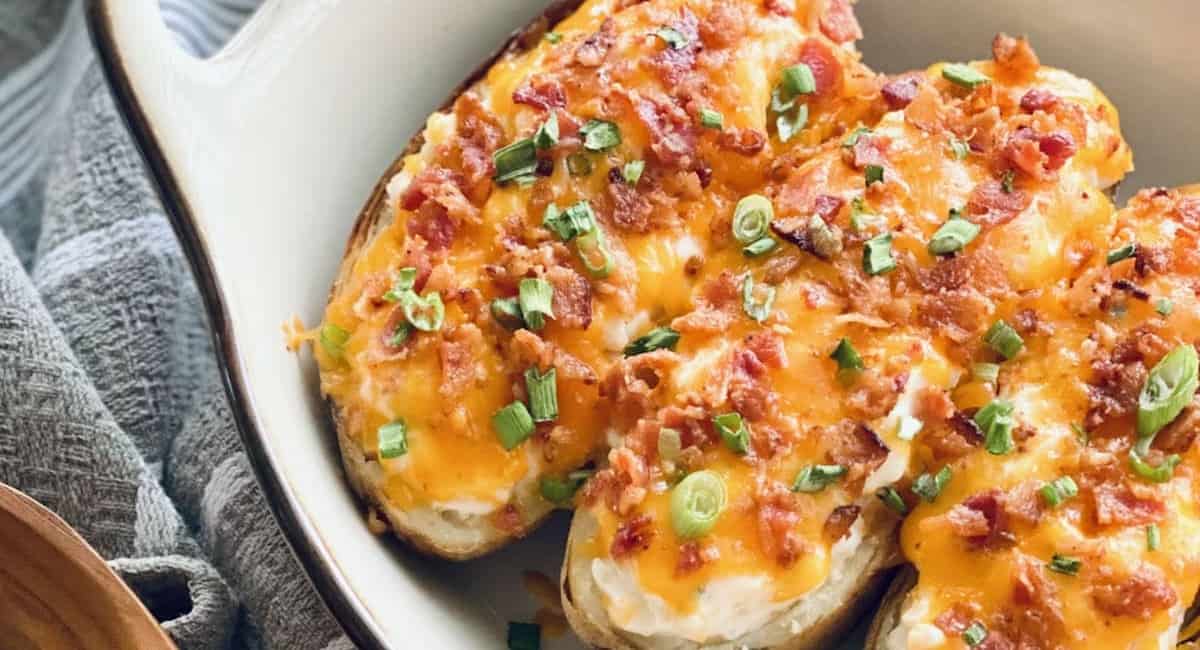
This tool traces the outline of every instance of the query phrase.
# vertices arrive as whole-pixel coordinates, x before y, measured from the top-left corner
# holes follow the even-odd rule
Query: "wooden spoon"
[[[152,616],[121,579],[111,571],[99,555],[59,517],[19,491],[0,483],[0,645],[7,649],[90,649],[173,650],[175,646]]]

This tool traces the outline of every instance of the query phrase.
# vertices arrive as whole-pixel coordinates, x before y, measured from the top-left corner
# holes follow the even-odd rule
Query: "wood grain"
[[[0,484],[0,643],[6,650],[47,649],[109,650],[132,649],[144,650],[175,649],[174,645],[155,620],[133,593],[92,548],[60,518],[30,498],[10,487]]]

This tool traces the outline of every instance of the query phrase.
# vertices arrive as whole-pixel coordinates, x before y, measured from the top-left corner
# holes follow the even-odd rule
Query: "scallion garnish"
[[[1047,483],[1040,488],[1039,492],[1043,500],[1048,507],[1055,508],[1067,500],[1074,497],[1078,494],[1078,487],[1074,480],[1069,476],[1063,476],[1059,478]]]
[[[840,370],[862,370],[865,366],[863,361],[848,338],[842,337],[829,357],[836,361]]]
[[[403,267],[397,271],[394,283],[391,289],[382,296],[385,301],[392,302],[399,301],[404,292],[413,290],[417,273],[417,269],[413,267]]]
[[[499,440],[506,450],[511,450],[529,437],[535,429],[534,421],[525,404],[520,401],[515,401],[495,412],[492,418],[492,424]]]
[[[928,249],[931,254],[936,256],[949,255],[963,250],[967,244],[977,237],[981,230],[980,226],[962,217],[960,210],[952,210],[948,219],[934,234],[928,244]]]
[[[851,149],[857,144],[862,135],[870,134],[872,130],[864,126],[859,126],[847,136],[844,139],[842,143],[843,148]]]
[[[658,454],[661,460],[672,461],[677,460],[682,452],[682,439],[680,431],[676,429],[663,426],[660,430],[656,445]]]
[[[975,413],[974,420],[984,434],[984,445],[988,452],[994,455],[1001,455],[1009,453],[1014,447],[1012,432],[1015,424],[1012,417],[1013,406],[1010,402],[1000,399],[995,399]]]
[[[942,77],[949,81],[964,88],[973,89],[981,85],[991,82],[991,78],[967,64],[957,63],[946,64],[942,69]]]
[[[1000,365],[993,363],[975,363],[972,367],[972,374],[974,379],[981,382],[993,384],[997,382]]]
[[[562,241],[567,242],[580,235],[593,231],[596,227],[596,218],[588,201],[583,199],[564,210],[559,210],[556,205],[552,203],[547,205],[543,217],[542,225],[556,234]]]
[[[623,350],[626,357],[638,355],[660,349],[674,349],[680,337],[679,332],[667,326],[663,326],[654,329],[628,344]]]
[[[1051,561],[1047,564],[1047,568],[1058,573],[1071,576],[1077,576],[1082,566],[1082,561],[1072,556],[1057,554],[1053,554]]]
[[[1005,320],[997,320],[985,334],[984,341],[990,348],[1006,359],[1011,359],[1017,355],[1023,347],[1024,342],[1022,338]]]
[[[1157,551],[1160,545],[1160,531],[1158,525],[1151,523],[1146,528],[1146,535],[1147,549],[1150,551]]]
[[[791,111],[778,114],[776,120],[776,129],[781,142],[786,143],[805,127],[807,123],[809,115],[809,110],[807,104],[800,104]]]
[[[551,44],[556,44],[562,41],[562,35],[556,32],[551,31],[544,34],[544,39]]]
[[[408,451],[407,436],[407,427],[404,419],[397,419],[380,427],[377,432],[378,442],[378,453],[381,458],[388,459],[395,458],[403,455]]]
[[[1009,169],[1004,172],[1001,181],[1001,188],[1004,193],[1010,194],[1014,191],[1015,173],[1013,170]]]
[[[546,280],[539,278],[525,278],[520,281],[519,286],[518,300],[526,325],[533,331],[541,330],[545,325],[545,318],[554,318],[552,303],[554,290],[552,285]]]
[[[773,216],[773,207],[771,201],[764,196],[757,194],[751,194],[740,199],[735,207],[731,228],[735,239],[744,245],[748,245],[759,240],[768,234]]]
[[[912,488],[913,492],[929,503],[933,503],[941,493],[952,478],[952,471],[949,465],[947,465],[935,474],[925,473],[917,477],[913,484]]]
[[[613,122],[595,119],[591,119],[578,131],[584,138],[584,148],[590,151],[605,151],[613,148],[620,144],[622,140],[618,126]]]
[[[490,305],[490,309],[493,316],[498,323],[505,328],[513,330],[518,329],[524,325],[524,321],[517,298],[497,298],[492,301]]]
[[[438,292],[428,292],[423,296],[419,296],[411,290],[403,293],[400,300],[402,310],[408,322],[416,329],[427,332],[437,331],[441,328],[444,320],[445,311],[443,302]]]
[[[897,490],[891,486],[880,487],[876,492],[876,496],[890,509],[903,516],[908,513],[908,507],[904,500]]]
[[[666,45],[672,49],[677,50],[685,48],[688,44],[688,38],[678,30],[670,27],[660,27],[655,33]]]
[[[622,176],[626,183],[631,186],[635,186],[644,172],[645,164],[644,160],[633,160],[626,162],[622,169]]]
[[[765,236],[743,247],[743,254],[748,257],[758,257],[767,253],[775,249],[779,243],[770,236]]]
[[[961,161],[966,159],[971,151],[968,143],[955,137],[951,136],[949,144],[952,153],[955,159]]]
[[[1174,305],[1172,300],[1164,297],[1157,300],[1155,304],[1155,309],[1157,313],[1164,317],[1168,316],[1172,313]]]
[[[706,128],[719,129],[723,128],[723,114],[712,109],[704,108],[700,110],[700,122],[702,126]]]
[[[557,145],[559,138],[559,130],[556,112],[550,111],[549,116],[545,122],[538,128],[534,135],[533,140],[536,149],[549,149]]]
[[[755,291],[756,286],[751,276],[747,275],[742,286],[743,310],[749,318],[761,323],[770,315],[776,291],[774,286],[763,284],[758,285],[759,291]]]
[[[815,75],[808,64],[800,63],[783,69],[781,76],[781,84],[784,90],[791,96],[814,93],[816,89]]]
[[[566,162],[569,174],[574,177],[581,177],[590,175],[593,170],[593,163],[587,155],[577,152],[568,156]]]
[[[597,225],[592,231],[578,236],[575,241],[577,253],[585,269],[592,278],[601,279],[607,278],[612,268],[612,256],[609,250],[606,237],[602,229]]]
[[[884,180],[885,169],[879,165],[866,165],[864,171],[865,185],[868,187],[875,183],[882,183]]]
[[[718,474],[710,470],[703,470],[689,474],[672,489],[670,500],[670,511],[672,526],[676,534],[683,539],[693,539],[701,537],[706,534],[714,527],[726,504],[726,491],[724,482]]]
[[[831,465],[810,465],[803,468],[797,475],[791,488],[793,492],[815,493],[821,491],[845,475],[848,470],[844,465],[829,464]]]
[[[882,218],[869,212],[863,197],[856,197],[851,202],[851,213],[850,220],[851,228],[856,232],[863,232],[874,227],[880,226],[885,222]]]
[[[713,420],[714,425],[726,446],[739,455],[743,455],[748,452],[750,439],[749,432],[741,415],[735,411],[715,416]]]
[[[398,323],[388,339],[388,346],[395,348],[401,347],[408,339],[412,333],[413,327],[409,322],[405,321]]]
[[[540,650],[540,626],[536,624],[516,622],[510,622],[508,625],[507,642],[508,650]]]
[[[549,476],[542,477],[540,481],[540,491],[543,498],[558,506],[565,506],[569,504],[573,496],[592,473],[590,470],[576,470],[568,473],[565,477]]]
[[[1109,251],[1106,256],[1106,261],[1107,265],[1112,265],[1123,260],[1131,258],[1136,255],[1137,247],[1136,243],[1131,243]]]
[[[1192,400],[1200,383],[1198,376],[1198,358],[1195,348],[1189,344],[1181,344],[1161,359],[1150,372],[1138,399],[1137,431],[1140,436],[1150,436],[1155,434],[1174,419]]]
[[[532,138],[524,138],[497,150],[493,155],[493,160],[496,171],[494,178],[496,182],[502,184],[513,181],[518,181],[525,177],[533,177],[537,169],[536,147]]]
[[[981,644],[988,637],[988,632],[985,626],[978,621],[973,621],[964,631],[962,635],[963,640],[968,646],[973,648]]]
[[[897,428],[897,437],[902,440],[909,441],[913,440],[923,427],[923,421],[907,414],[904,414],[899,417]]]
[[[862,264],[865,272],[869,275],[880,275],[894,270],[897,266],[897,261],[893,254],[892,247],[893,236],[889,231],[867,240],[864,244]]]
[[[544,373],[539,373],[537,366],[532,366],[525,371],[526,390],[529,397],[529,405],[532,417],[535,422],[547,422],[555,420],[558,416],[558,410],[556,376],[556,369],[551,367]]]
[[[319,342],[323,350],[330,356],[337,359],[341,359],[344,354],[344,347],[350,337],[350,332],[332,323],[328,323],[322,326],[319,335]]]

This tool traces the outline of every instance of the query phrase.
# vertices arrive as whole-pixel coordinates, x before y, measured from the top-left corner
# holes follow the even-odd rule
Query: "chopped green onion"
[[[1077,576],[1082,566],[1082,561],[1072,556],[1054,554],[1047,566],[1049,569],[1058,573],[1071,576]]]
[[[822,491],[826,487],[846,475],[848,470],[844,465],[809,465],[802,469],[796,477],[791,488],[793,492],[813,493]]]
[[[793,96],[803,94],[813,94],[816,90],[815,76],[808,64],[800,63],[783,69],[781,76],[781,84],[784,90]]]
[[[612,122],[603,120],[591,119],[578,131],[584,138],[584,149],[591,151],[605,151],[613,148],[620,144],[622,140],[618,126]]]
[[[951,136],[950,143],[950,148],[956,160],[962,161],[966,159],[970,152],[970,148],[967,142]]]
[[[1047,483],[1040,488],[1039,492],[1046,505],[1052,508],[1057,507],[1068,499],[1075,497],[1078,493],[1078,487],[1074,480],[1069,476],[1064,476]]]
[[[405,267],[397,270],[395,281],[391,289],[382,296],[385,301],[392,302],[399,301],[404,292],[413,290],[417,273],[417,269],[413,267]]]
[[[326,353],[330,356],[337,359],[343,358],[345,345],[348,341],[350,337],[350,332],[334,324],[329,323],[322,326],[319,335],[319,340],[320,344]]]
[[[990,348],[1006,359],[1011,359],[1017,355],[1023,347],[1024,342],[1021,336],[1004,320],[997,320],[985,334],[984,341]]]
[[[1001,186],[1003,193],[1010,194],[1014,191],[1015,173],[1012,169],[1005,171],[1002,177]]]
[[[987,383],[996,383],[998,379],[998,375],[1000,367],[998,364],[990,363],[975,363],[972,367],[972,373],[975,380]]]
[[[542,226],[553,232],[564,242],[569,241],[580,235],[592,232],[596,227],[596,218],[588,201],[583,199],[564,210],[559,210],[555,204],[548,204],[544,213]]]
[[[380,427],[377,432],[378,440],[378,452],[380,457],[386,459],[396,458],[405,454],[408,450],[407,439],[407,427],[404,419],[398,419]]]
[[[700,110],[700,122],[702,126],[706,128],[719,129],[723,128],[723,116],[721,113],[711,109],[705,108]]]
[[[558,410],[556,376],[556,369],[551,367],[544,373],[539,373],[537,366],[532,366],[525,371],[526,388],[529,398],[530,411],[535,422],[547,422],[555,420],[558,416]]]
[[[768,235],[773,217],[773,207],[771,201],[764,196],[757,194],[750,194],[739,200],[735,207],[731,228],[735,239],[746,246]]]
[[[505,328],[514,330],[518,329],[524,325],[524,321],[517,298],[497,298],[492,301],[490,307],[492,315],[499,324]]]
[[[890,486],[880,487],[876,492],[876,496],[890,509],[903,516],[908,513],[908,507],[904,500],[896,489]]]
[[[577,470],[569,473],[563,478],[552,476],[542,477],[540,481],[540,494],[548,501],[560,506],[569,505],[572,498],[577,491],[592,473],[588,470]]]
[[[865,165],[864,172],[865,184],[868,187],[875,183],[882,183],[884,180],[884,175],[885,171],[883,166],[878,165]]]
[[[1001,455],[1009,453],[1013,448],[1014,444],[1012,433],[1014,422],[1012,418],[1013,406],[1010,402],[1000,399],[994,399],[975,414],[974,421],[984,433],[985,441],[985,449],[994,455]]]
[[[1150,551],[1157,551],[1160,545],[1160,531],[1158,525],[1151,523],[1146,528],[1146,533],[1147,549]]]
[[[946,64],[942,69],[942,77],[949,81],[964,88],[973,89],[981,85],[991,82],[990,78],[969,65],[958,63]]]
[[[710,470],[701,470],[688,475],[673,488],[670,497],[670,511],[672,526],[678,536],[685,539],[693,539],[701,537],[708,533],[715,525],[726,505],[726,489],[722,477]]]
[[[1086,447],[1089,442],[1089,433],[1084,426],[1078,423],[1071,423],[1071,430],[1075,433],[1077,442],[1082,446]]]
[[[1152,436],[1177,417],[1192,400],[1200,383],[1198,376],[1198,358],[1194,347],[1188,344],[1181,344],[1167,354],[1150,372],[1138,399],[1137,431],[1140,437]]]
[[[980,226],[966,219],[961,217],[961,211],[951,211],[950,218],[935,232],[928,245],[929,252],[934,255],[948,255],[963,250],[967,244],[977,237],[981,230]]]
[[[1112,265],[1123,260],[1131,258],[1136,255],[1137,247],[1136,243],[1132,243],[1109,251],[1106,256],[1106,261],[1108,265]]]
[[[984,625],[978,621],[974,621],[965,629],[962,635],[964,642],[970,647],[975,647],[981,644],[988,637],[988,632]]]
[[[508,625],[507,642],[508,650],[540,650],[540,638],[541,633],[540,626],[536,624],[515,622],[510,622]]]
[[[743,301],[743,309],[747,316],[761,324],[770,314],[776,291],[775,287],[768,285],[760,285],[761,300],[755,296],[755,284],[751,276],[747,275],[742,287]]]
[[[892,247],[893,236],[890,232],[881,234],[866,241],[864,245],[862,264],[865,272],[873,276],[890,272],[896,268],[897,262],[893,254]]]
[[[556,32],[551,31],[544,34],[544,39],[551,44],[556,44],[562,41],[562,35]]]
[[[845,148],[853,148],[858,142],[861,136],[867,134],[871,134],[871,129],[864,126],[859,126],[844,139],[842,145]]]
[[[676,460],[682,452],[682,443],[681,434],[677,429],[666,427],[660,428],[657,444],[657,449],[660,459],[670,461]]]
[[[749,447],[749,432],[740,414],[736,412],[730,412],[713,417],[714,425],[725,444],[733,451],[741,455],[747,454]]]
[[[1165,483],[1172,479],[1175,467],[1183,460],[1178,454],[1172,454],[1166,457],[1160,465],[1155,466],[1146,461],[1145,457],[1149,452],[1150,442],[1155,438],[1153,434],[1140,439],[1130,451],[1130,466],[1136,474],[1150,482],[1157,483]]]
[[[422,297],[417,296],[416,292],[408,291],[401,296],[401,306],[404,314],[409,323],[416,329],[427,332],[437,331],[442,327],[445,313],[444,305],[438,292],[428,292]]]
[[[850,218],[851,228],[856,232],[863,232],[874,227],[881,226],[886,222],[882,218],[869,212],[863,197],[855,197],[851,203],[851,214]]]
[[[545,325],[545,318],[554,318],[552,304],[554,288],[547,280],[539,278],[525,278],[520,281],[518,301],[525,321],[530,330],[541,330]]]
[[[743,249],[743,254],[747,257],[758,257],[767,253],[775,249],[779,243],[770,236],[765,236],[747,245]]]
[[[551,111],[548,118],[537,130],[533,138],[535,148],[540,149],[549,149],[555,146],[559,140],[559,130],[556,112]]]
[[[611,273],[612,265],[612,257],[607,244],[607,240],[603,231],[597,226],[594,230],[577,237],[576,242],[577,253],[586,270],[591,277],[598,279],[604,279]]]
[[[532,177],[535,173],[537,165],[536,150],[533,138],[526,138],[517,141],[496,151],[493,155],[493,160],[496,171],[494,178],[496,182],[501,184],[518,180],[524,177]]]
[[[1159,298],[1155,304],[1155,309],[1157,313],[1164,317],[1168,316],[1172,313],[1174,305],[1172,300],[1168,298]]]
[[[410,322],[405,321],[398,324],[392,333],[388,340],[388,346],[396,348],[401,347],[408,339],[414,329]]]
[[[909,441],[913,440],[916,436],[923,428],[923,421],[910,415],[905,414],[900,416],[897,431],[897,437],[902,440]]]
[[[511,450],[528,438],[534,431],[535,425],[531,415],[523,402],[515,401],[495,412],[492,418],[492,425],[502,446],[507,450]]]
[[[829,357],[836,360],[838,364],[839,370],[862,370],[865,366],[863,361],[848,338],[843,337],[839,341],[837,345]]]
[[[935,474],[924,473],[915,480],[912,487],[913,492],[929,503],[933,503],[941,493],[952,478],[952,471],[949,465],[945,465],[940,471]]]
[[[800,104],[794,110],[789,113],[787,112],[779,113],[776,119],[776,130],[781,142],[786,143],[790,140],[806,126],[809,115],[809,110],[807,104]]]
[[[566,162],[569,174],[574,177],[581,177],[590,175],[593,170],[593,164],[589,157],[582,153],[574,153],[567,157]]]
[[[655,33],[660,39],[664,41],[666,45],[672,49],[677,50],[685,48],[689,42],[686,36],[676,29],[669,27],[660,27]]]
[[[660,349],[674,349],[680,337],[679,332],[667,326],[663,326],[654,329],[628,344],[623,350],[626,357],[638,355]]]
[[[635,186],[644,172],[645,164],[644,160],[633,160],[626,163],[622,170],[622,175],[626,183],[631,186]]]

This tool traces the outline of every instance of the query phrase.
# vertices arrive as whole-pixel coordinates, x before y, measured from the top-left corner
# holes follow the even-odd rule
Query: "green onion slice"
[[[492,418],[492,425],[502,446],[507,450],[511,450],[528,438],[534,431],[535,425],[531,415],[523,402],[515,401],[495,412]]]
[[[545,318],[555,318],[552,307],[553,291],[553,286],[546,280],[539,278],[527,278],[520,281],[518,298],[522,313],[527,326],[532,330],[541,330],[545,325]]]
[[[739,243],[747,245],[767,236],[773,216],[773,207],[771,201],[764,196],[757,194],[751,194],[740,199],[735,207],[732,223],[732,233]]]
[[[1174,304],[1172,300],[1164,297],[1157,300],[1155,304],[1155,309],[1157,313],[1164,317],[1168,316],[1173,312]]]
[[[877,165],[865,165],[864,172],[865,185],[868,187],[875,183],[882,183],[884,180],[885,170],[883,166]]]
[[[530,411],[535,422],[547,422],[555,420],[558,416],[556,369],[552,367],[540,374],[537,367],[529,367],[525,373],[526,390],[529,396]]]
[[[337,359],[343,358],[345,345],[348,341],[350,337],[350,332],[332,323],[328,323],[322,326],[319,335],[319,340],[320,344],[326,353],[330,356]]]
[[[977,237],[981,230],[980,226],[962,217],[960,211],[952,211],[949,219],[935,232],[928,245],[928,250],[934,256],[949,255],[963,250],[967,244]]]
[[[790,96],[815,93],[816,89],[815,77],[810,67],[802,62],[794,65],[784,68],[781,74],[781,85],[784,91]]]
[[[759,323],[765,321],[770,314],[776,292],[775,287],[766,284],[758,285],[759,289],[756,296],[755,284],[751,276],[747,275],[742,287],[743,303],[743,309],[747,316]]]
[[[1047,568],[1058,573],[1071,576],[1077,576],[1082,566],[1082,561],[1076,557],[1058,554],[1054,554],[1051,560],[1047,565]]]
[[[556,44],[562,41],[562,35],[556,32],[551,31],[544,34],[544,39],[551,44]]]
[[[407,437],[407,427],[404,419],[398,419],[379,427],[377,432],[378,440],[378,450],[380,458],[389,459],[404,455],[408,450]]]
[[[409,322],[405,321],[397,325],[388,341],[388,346],[395,348],[401,347],[408,339],[412,334],[414,328]]]
[[[1200,383],[1198,376],[1198,358],[1194,347],[1183,343],[1167,354],[1150,372],[1138,399],[1137,432],[1141,437],[1152,436],[1177,417],[1192,400]]]
[[[682,444],[681,433],[676,429],[664,427],[660,430],[657,442],[657,449],[660,459],[668,461],[673,461],[677,459],[682,452]]]
[[[1151,435],[1139,440],[1130,451],[1130,465],[1134,472],[1146,480],[1153,483],[1164,483],[1170,481],[1176,467],[1182,460],[1178,454],[1172,454],[1166,457],[1160,465],[1156,466],[1151,464],[1145,457],[1149,451],[1149,445],[1155,436]]]
[[[850,218],[851,228],[856,232],[863,232],[876,227],[882,227],[886,222],[884,219],[870,212],[863,197],[856,197],[851,202],[851,214]]]
[[[595,215],[588,201],[583,199],[562,211],[553,203],[547,205],[543,216],[542,226],[555,233],[563,242],[569,241],[580,235],[591,232],[597,227]]]
[[[1109,251],[1106,256],[1106,261],[1107,265],[1112,265],[1123,260],[1131,258],[1136,255],[1137,247],[1136,243],[1131,243],[1126,245]]]
[[[1078,487],[1074,480],[1069,476],[1064,476],[1047,483],[1040,488],[1039,492],[1046,505],[1052,508],[1057,507],[1067,500],[1074,497],[1078,494]]]
[[[865,272],[873,276],[883,274],[894,270],[897,266],[897,261],[893,254],[892,247],[893,235],[889,232],[879,235],[866,241],[864,245],[862,264]]]
[[[983,432],[985,440],[985,448],[994,455],[1001,455],[1009,453],[1014,447],[1012,432],[1014,425],[1014,421],[1012,417],[1013,406],[1010,402],[1000,399],[995,399],[975,413],[974,420]]]
[[[633,356],[664,348],[673,350],[680,337],[679,332],[667,326],[663,326],[654,329],[628,344],[623,350],[626,357]]]
[[[961,161],[966,159],[970,152],[970,148],[967,142],[951,136],[949,145],[952,153],[955,159]]]
[[[993,363],[975,363],[972,367],[972,376],[978,381],[995,384],[997,382],[1000,365]]]
[[[890,486],[880,487],[876,492],[876,496],[890,509],[901,515],[906,515],[908,512],[908,507],[903,498],[895,488]]]
[[[508,650],[540,650],[541,629],[539,625],[530,623],[512,622],[508,623],[507,642]]]
[[[789,141],[807,125],[809,114],[809,107],[805,104],[800,104],[791,111],[779,113],[776,119],[776,130],[781,142],[786,143]]]
[[[1002,191],[1007,194],[1011,194],[1014,190],[1015,173],[1012,169],[1005,171],[1002,177],[1001,184]]]
[[[547,119],[537,130],[533,138],[534,144],[536,149],[549,149],[558,144],[559,138],[559,129],[556,112],[551,110]]]
[[[873,131],[867,127],[863,126],[859,126],[844,139],[842,143],[843,148],[853,148],[858,142],[862,135],[869,134]]]
[[[981,85],[986,84],[991,82],[991,78],[967,64],[957,63],[946,64],[942,69],[942,77],[949,81],[964,88],[973,89]]]
[[[700,122],[702,126],[706,128],[719,129],[723,128],[723,116],[720,112],[707,108],[700,110]]]
[[[1150,551],[1154,551],[1159,548],[1161,539],[1159,525],[1151,523],[1146,528],[1146,533],[1147,549]]]
[[[1021,336],[1005,320],[997,320],[985,334],[984,341],[989,347],[1006,359],[1011,359],[1017,355],[1023,347],[1024,342]]]
[[[540,481],[540,494],[548,501],[560,506],[568,505],[576,492],[593,472],[589,470],[579,470],[568,473],[565,477],[549,476],[542,477]]]
[[[591,119],[584,126],[580,128],[579,132],[584,138],[584,149],[591,151],[604,151],[614,148],[622,142],[618,126],[613,122],[595,119]]]
[[[952,478],[952,471],[949,465],[945,465],[940,471],[935,474],[924,473],[915,480],[912,487],[913,492],[929,503],[933,503],[941,493]]]
[[[713,418],[714,425],[725,444],[737,454],[742,455],[748,453],[750,440],[749,431],[741,415],[735,411],[718,415]]]
[[[593,164],[589,157],[582,153],[574,153],[567,157],[566,162],[569,174],[574,177],[581,177],[590,175],[593,170]]]
[[[613,262],[611,253],[608,247],[607,240],[602,229],[596,226],[593,231],[584,234],[575,239],[577,253],[585,269],[592,278],[601,279],[607,278],[611,272]]]
[[[430,332],[439,330],[443,325],[445,313],[444,305],[438,292],[428,292],[422,297],[411,291],[407,291],[401,297],[401,307],[406,318],[413,327],[421,331]]]
[[[499,324],[507,329],[513,330],[518,329],[524,325],[524,321],[517,298],[497,298],[491,302],[490,308],[492,315]]]
[[[685,48],[689,42],[686,36],[676,29],[669,27],[660,27],[655,33],[666,45],[672,49],[677,50]]]
[[[778,242],[770,236],[765,236],[743,247],[743,254],[748,257],[752,258],[761,256],[773,250],[778,246]]]
[[[641,160],[633,160],[628,162],[623,166],[622,173],[623,178],[628,185],[635,186],[638,182],[644,171],[645,165],[645,161]]]
[[[382,296],[385,301],[392,302],[397,302],[404,293],[413,289],[417,273],[417,269],[413,267],[404,267],[397,271],[394,283],[391,289]]]
[[[693,539],[701,537],[708,533],[715,525],[726,505],[726,490],[724,482],[718,474],[709,470],[702,470],[688,475],[673,488],[670,498],[670,511],[672,526],[679,537],[686,539]]]
[[[795,492],[813,493],[818,492],[845,476],[848,470],[844,465],[809,465],[802,469],[795,478],[791,489]]]
[[[524,177],[532,177],[535,173],[537,165],[536,150],[533,138],[526,138],[517,141],[496,151],[493,155],[493,160],[496,171],[494,178],[496,182],[501,184],[518,180]]]
[[[865,366],[861,357],[857,352],[848,338],[842,337],[829,357],[837,361],[840,370],[862,370]]]
[[[965,629],[962,635],[964,642],[970,647],[975,647],[981,644],[988,637],[988,632],[984,625],[978,621],[974,621]]]

